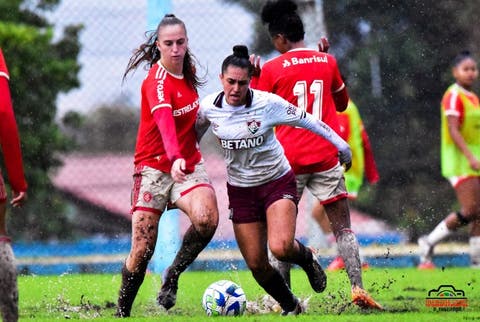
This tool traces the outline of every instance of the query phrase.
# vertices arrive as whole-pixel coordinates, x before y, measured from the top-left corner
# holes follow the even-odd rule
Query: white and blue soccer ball
[[[221,280],[215,282],[208,286],[203,295],[202,304],[205,311],[208,316],[236,316],[241,315],[245,312],[247,301],[244,291],[238,284],[228,280]]]

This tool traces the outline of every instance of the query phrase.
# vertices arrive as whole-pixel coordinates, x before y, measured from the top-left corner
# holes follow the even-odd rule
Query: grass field
[[[239,320],[254,321],[276,321],[280,319],[302,321],[396,321],[480,321],[480,271],[468,268],[448,268],[431,271],[419,271],[414,268],[378,268],[372,267],[363,273],[365,287],[386,309],[382,312],[363,311],[350,303],[350,288],[345,272],[328,272],[328,285],[326,291],[320,294],[312,293],[304,272],[297,269],[292,271],[293,292],[302,299],[311,296],[306,314],[294,317],[279,317],[279,313],[247,313],[241,317],[206,317],[201,305],[202,293],[211,282],[221,279],[229,279],[241,285],[245,292],[248,300],[260,303],[264,292],[255,282],[248,271],[202,272],[187,272],[181,276],[176,306],[167,313],[159,309],[155,301],[157,292],[161,284],[159,275],[147,275],[134,304],[130,321],[213,321]],[[120,280],[120,274],[112,275],[66,275],[57,276],[19,276],[20,306],[20,321],[40,321],[93,319],[97,321],[119,321],[113,317]],[[468,300],[468,307],[461,311],[436,311],[424,303],[430,289],[436,289],[441,285],[452,285],[458,290],[463,290]]]

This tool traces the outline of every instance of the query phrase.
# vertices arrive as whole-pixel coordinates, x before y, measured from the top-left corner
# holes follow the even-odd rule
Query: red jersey
[[[293,104],[304,109],[327,124],[339,134],[339,128],[335,105],[332,94],[345,88],[335,57],[312,49],[302,48],[289,51],[265,63],[261,71],[257,86],[258,89],[272,92],[284,98]],[[325,171],[335,166],[338,162],[337,149],[329,142],[323,138],[307,130],[286,126],[278,126],[276,130],[277,137],[284,147],[285,153],[295,173],[298,174]]]
[[[172,117],[175,125],[180,156],[186,160],[187,170],[189,172],[193,171],[194,167],[201,159],[201,155],[197,143],[196,134],[194,126],[199,105],[198,94],[192,86],[189,86],[183,77],[169,73],[158,61],[152,67],[142,85],[141,94],[141,116],[137,138],[135,154],[135,164],[147,165],[166,173],[170,172],[172,163],[167,154],[164,143],[162,139],[162,129],[158,127],[154,119],[153,113],[158,109],[166,108],[171,109],[171,113],[163,114],[163,117]]]
[[[2,150],[10,185],[15,192],[24,192],[27,188],[27,184],[24,176],[24,172],[20,147],[20,143],[17,126],[12,105],[8,81],[9,79],[9,73],[4,59],[2,50],[0,48],[0,145]]]

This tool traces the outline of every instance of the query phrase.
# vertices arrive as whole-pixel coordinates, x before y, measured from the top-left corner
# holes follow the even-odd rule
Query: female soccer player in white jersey
[[[420,260],[419,269],[431,269],[435,267],[432,260],[434,246],[459,228],[470,223],[470,249],[471,265],[480,269],[480,109],[479,98],[472,90],[475,81],[478,77],[477,63],[469,52],[462,52],[455,57],[453,64],[452,72],[455,82],[446,90],[441,103],[441,163],[442,175],[449,180],[455,191],[460,207],[460,211],[451,213],[435,227],[433,231],[419,239]]]
[[[205,171],[201,155],[198,149],[194,126],[199,105],[197,88],[201,83],[195,74],[195,68],[188,47],[188,39],[184,22],[170,14],[164,17],[145,44],[141,45],[131,58],[125,74],[136,68],[143,62],[148,62],[150,69],[147,76],[143,82],[141,92],[141,115],[135,152],[135,160],[134,185],[132,191],[132,247],[122,269],[122,282],[119,293],[117,313],[117,317],[126,317],[130,315],[131,308],[146,271],[147,265],[153,254],[157,238],[159,220],[168,203],[183,211],[190,219],[191,225],[184,236],[182,244],[173,262],[164,273],[162,286],[157,299],[158,304],[168,310],[175,305],[179,276],[195,259],[212,238],[218,224],[218,212],[215,194]]]
[[[261,70],[256,88],[275,93],[302,109],[312,114],[338,132],[338,123],[336,112],[345,110],[348,103],[348,94],[334,57],[328,54],[305,48],[303,23],[296,11],[298,6],[291,0],[280,0],[276,1],[267,1],[261,12],[262,23],[268,24],[268,29],[274,45],[281,55],[265,63]],[[296,175],[299,197],[306,186],[324,207],[330,222],[332,230],[336,238],[339,253],[344,260],[347,273],[351,283],[352,301],[363,308],[382,309],[363,288],[362,276],[358,242],[351,226],[347,195],[343,174],[343,169],[338,160],[336,147],[326,140],[305,130],[289,126],[279,126],[275,132]],[[288,267],[283,275],[288,281]]]
[[[281,306],[284,314],[301,314],[304,310],[303,305],[293,294],[280,273],[269,264],[267,251],[268,247],[278,259],[297,264],[305,271],[314,292],[322,292],[326,286],[326,276],[311,250],[294,238],[295,233],[297,206],[297,199],[295,176],[274,133],[274,126],[281,124],[303,127],[328,140],[340,151],[340,157],[344,163],[351,163],[351,152],[347,143],[334,131],[321,121],[299,109],[275,94],[251,89],[249,87],[254,65],[250,64],[247,46],[234,46],[234,53],[226,58],[223,63],[220,77],[224,91],[209,95],[202,100],[196,125],[199,140],[210,125],[223,148],[228,177],[227,188],[235,236],[241,252],[254,278]]]

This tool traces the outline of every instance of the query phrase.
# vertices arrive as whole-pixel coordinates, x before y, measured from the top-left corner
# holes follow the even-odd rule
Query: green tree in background
[[[450,76],[450,63],[457,53],[465,49],[474,50],[473,26],[480,9],[470,1],[361,1],[341,0],[337,1],[324,1],[324,8],[330,43],[348,83],[350,95],[357,103],[365,120],[375,153],[381,175],[381,180],[374,194],[362,201],[364,209],[408,229],[412,238],[429,229],[445,215],[454,205],[453,190],[440,174],[439,146],[440,140],[440,101],[444,91],[453,80]]]
[[[100,106],[87,114],[82,114],[77,112],[71,111],[65,114],[62,120],[64,127],[63,131],[75,144],[76,150],[87,153],[104,152],[115,152],[132,154],[135,148],[139,119],[139,110],[132,107],[128,107],[119,103],[111,106],[107,105]]]
[[[43,16],[46,12],[55,8],[59,1],[55,0],[24,1],[19,0],[0,1],[0,42],[10,73],[10,88],[20,134],[26,175],[29,184],[28,201],[22,209],[10,209],[9,220],[9,233],[17,239],[31,240],[69,237],[69,221],[65,214],[63,203],[52,187],[48,174],[59,165],[58,153],[66,151],[70,143],[61,133],[55,122],[57,95],[79,86],[77,75],[80,68],[77,59],[80,47],[78,37],[81,26],[68,26],[59,40],[53,42],[53,28]]]

